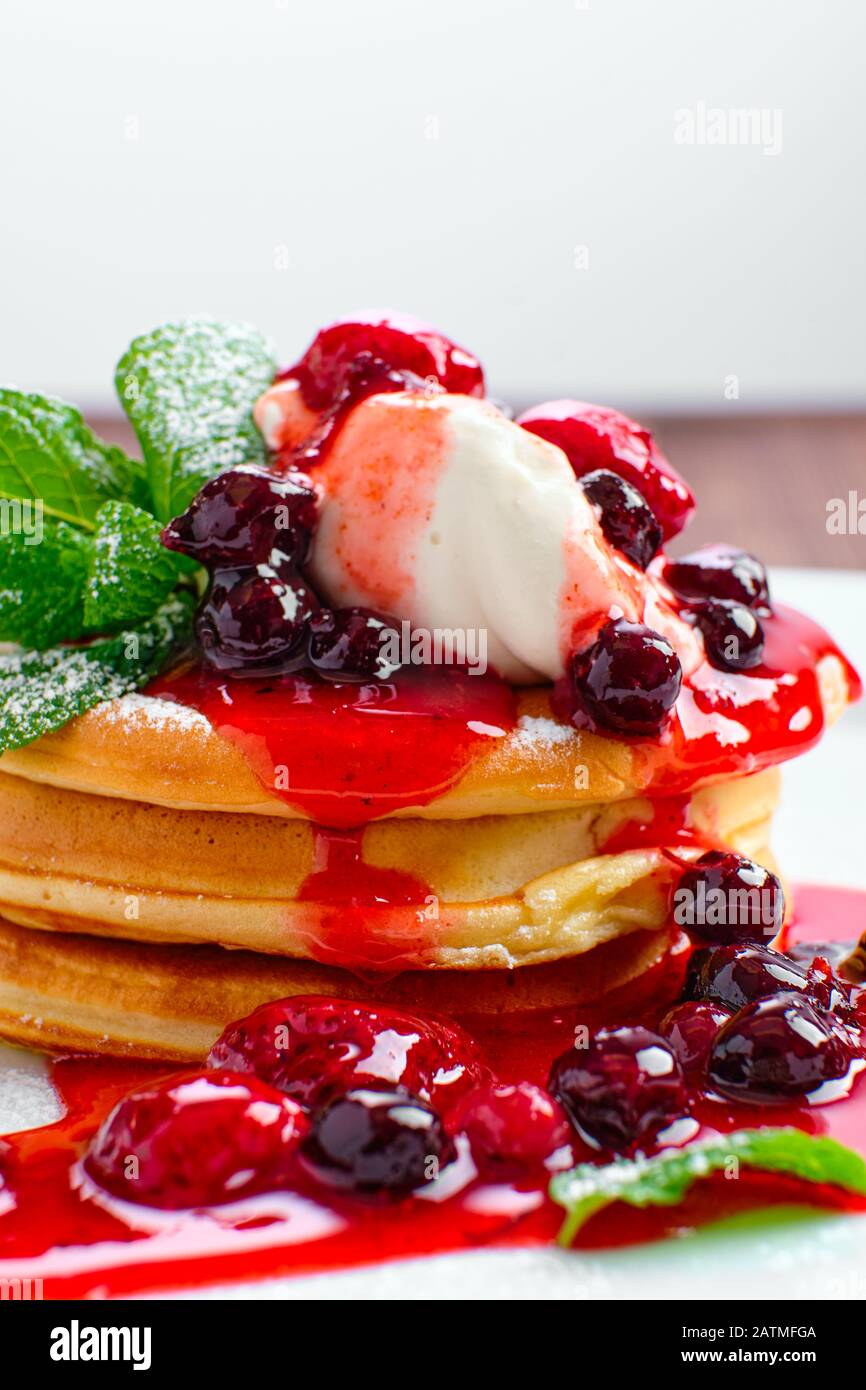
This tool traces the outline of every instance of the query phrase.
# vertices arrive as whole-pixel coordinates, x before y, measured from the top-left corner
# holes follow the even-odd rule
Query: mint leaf
[[[0,498],[39,504],[45,517],[90,530],[102,502],[118,496],[149,505],[144,467],[127,457],[122,450],[99,439],[85,424],[79,411],[62,400],[0,387]],[[5,524],[7,534],[12,528]]]
[[[734,1159],[751,1168],[786,1174],[810,1183],[827,1184],[866,1196],[866,1163],[858,1153],[827,1137],[810,1135],[795,1128],[766,1128],[738,1131],[676,1149],[668,1149],[649,1159],[618,1160],[606,1165],[582,1164],[553,1178],[549,1186],[550,1198],[569,1212],[557,1238],[561,1245],[570,1245],[580,1229],[594,1213],[618,1200],[636,1207],[677,1205],[696,1181],[724,1168]]]
[[[103,632],[125,624],[133,624],[151,615],[176,585],[180,576],[180,557],[176,557],[161,545],[159,523],[146,512],[126,502],[115,501],[103,504],[96,516],[96,531],[90,543],[90,560],[84,588],[83,616],[85,628],[91,632]]]
[[[0,538],[0,641],[16,643],[41,650],[63,640],[74,640],[82,633],[84,625],[82,596],[88,570],[89,548],[87,535],[64,523],[45,521],[42,527],[41,538],[14,533]]]
[[[147,621],[115,636],[78,647],[54,647],[44,652],[25,652],[0,655],[0,753],[24,745],[68,723],[71,719],[98,704],[144,687],[163,667],[174,650],[186,645],[191,638],[192,596],[177,592]]]
[[[118,364],[114,381],[120,400],[136,430],[142,448],[157,516],[166,522],[184,510],[200,487],[211,477],[238,464],[265,460],[265,448],[252,419],[252,404],[273,379],[276,364],[272,347],[257,331],[246,325],[225,324],[208,318],[194,318],[164,326],[136,339]]]

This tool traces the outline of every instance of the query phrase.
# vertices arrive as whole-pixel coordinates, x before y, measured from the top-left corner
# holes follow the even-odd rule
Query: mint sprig
[[[190,572],[183,559],[161,546],[159,524],[146,512],[123,500],[104,503],[95,516],[93,532],[80,531],[66,523],[44,522],[40,539],[15,533],[0,538],[0,642],[11,642],[40,651],[64,641],[74,641],[83,635],[101,635],[150,617],[176,586],[183,573]]]
[[[181,575],[181,558],[163,547],[160,538],[160,526],[148,513],[124,501],[110,501],[101,506],[96,518],[96,531],[87,548],[88,562],[83,589],[83,618],[85,630],[96,633],[108,631],[125,624],[133,624],[149,616],[176,586]]]
[[[28,651],[0,654],[0,753],[22,746],[60,727],[98,704],[144,687],[161,669],[172,654],[190,641],[193,604],[192,595],[178,591],[141,625],[80,647],[58,646],[43,652]]]
[[[0,656],[0,752],[29,743],[99,703],[146,685],[191,638],[198,566],[161,546],[160,525],[182,511],[205,480],[236,463],[265,460],[264,446],[252,419],[252,404],[273,378],[275,363],[271,346],[253,328],[195,319],[159,328],[135,340],[118,365],[116,385],[143,448],[143,463],[97,437],[71,404],[40,395],[0,387],[0,640],[21,649]]]
[[[560,1245],[571,1245],[580,1229],[596,1212],[618,1201],[638,1207],[678,1205],[695,1182],[727,1167],[735,1160],[749,1168],[786,1174],[808,1183],[829,1185],[866,1196],[866,1161],[857,1153],[827,1136],[813,1136],[794,1128],[766,1128],[739,1131],[663,1152],[648,1159],[618,1160],[606,1165],[582,1164],[553,1178],[549,1188],[551,1199],[568,1212],[557,1238]]]
[[[41,650],[64,640],[75,640],[84,629],[83,594],[89,563],[88,534],[62,522],[45,521],[37,544],[35,536],[12,533],[0,539],[0,642],[15,643]]]
[[[118,364],[114,381],[120,400],[135,429],[143,451],[155,513],[164,522],[181,513],[206,480],[231,467],[248,462],[265,462],[265,447],[252,419],[252,405],[275,376],[274,348],[260,333],[246,325],[225,324],[202,316],[167,325],[135,339]]]
[[[101,440],[85,424],[79,411],[62,400],[0,387],[0,497],[38,505],[44,518],[65,522],[81,529],[93,530],[97,512],[105,501],[119,497],[140,504],[148,501],[147,484],[143,465],[128,458],[122,450]]]

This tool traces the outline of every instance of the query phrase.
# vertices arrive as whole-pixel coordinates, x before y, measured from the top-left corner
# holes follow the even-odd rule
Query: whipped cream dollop
[[[409,391],[371,395],[352,406],[314,474],[322,490],[322,509],[309,567],[315,586],[330,605],[372,607],[409,621],[414,629],[484,633],[488,663],[509,681],[521,685],[561,677],[570,651],[587,647],[610,617],[648,624],[674,644],[686,675],[701,659],[699,639],[666,602],[662,586],[605,541],[595,513],[562,450],[509,420],[492,403],[469,396]],[[258,400],[254,417],[270,449],[288,449],[304,442],[317,422],[292,378],[277,383]]]

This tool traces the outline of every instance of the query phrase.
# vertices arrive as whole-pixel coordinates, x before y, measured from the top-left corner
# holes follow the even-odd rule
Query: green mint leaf
[[[127,502],[114,501],[103,504],[96,516],[96,531],[90,542],[90,556],[84,591],[84,627],[91,632],[104,632],[126,624],[134,624],[154,613],[178,582],[181,570],[180,558],[161,545],[159,523],[146,512]]]
[[[62,726],[94,706],[145,686],[164,666],[172,654],[190,642],[193,596],[180,592],[172,596],[149,620],[120,634],[79,647],[54,647],[44,652],[11,653],[0,655],[0,753],[22,746]]]
[[[64,640],[75,640],[84,629],[82,596],[88,569],[89,546],[86,534],[64,523],[44,521],[40,538],[13,533],[0,537],[0,642],[10,642],[41,650]]]
[[[194,318],[161,327],[135,340],[117,366],[115,388],[141,442],[157,517],[166,522],[183,511],[203,484],[218,473],[241,463],[265,461],[264,445],[252,419],[252,404],[273,379],[276,364],[272,346],[255,330],[245,325],[226,324],[206,318]]]
[[[21,517],[13,516],[11,524],[6,518],[15,507],[29,509],[36,505],[41,516],[91,531],[99,507],[110,498],[124,498],[149,505],[146,478],[143,466],[128,458],[121,449],[101,441],[85,423],[79,411],[62,400],[0,387],[0,499],[4,504],[4,533],[20,528]]]
[[[734,1159],[749,1168],[787,1174],[809,1183],[827,1184],[866,1196],[866,1163],[858,1153],[830,1138],[810,1135],[795,1128],[765,1128],[735,1131],[730,1134],[665,1151],[648,1159],[618,1160],[604,1166],[585,1163],[552,1179],[549,1189],[551,1198],[568,1212],[558,1237],[559,1244],[570,1245],[581,1227],[596,1211],[619,1200],[636,1207],[677,1205],[695,1181],[726,1168]]]

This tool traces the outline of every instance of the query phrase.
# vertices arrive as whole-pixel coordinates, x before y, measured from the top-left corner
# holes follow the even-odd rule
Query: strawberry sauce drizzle
[[[391,369],[379,361],[367,362],[360,361],[348,372],[346,380],[336,396],[321,413],[314,428],[303,442],[278,452],[275,460],[277,468],[292,468],[311,471],[323,462],[330,452],[343,426],[354,408],[370,396],[425,389],[425,382],[409,372]],[[307,406],[311,403],[307,392],[303,389],[306,378],[295,369],[277,380],[295,377],[299,381]],[[428,386],[427,391],[434,391],[438,388]]]
[[[228,679],[202,667],[190,667],[158,680],[148,692],[193,707],[206,716],[223,737],[239,747],[266,790],[299,809],[309,820],[336,828],[357,827],[396,810],[428,804],[458,782],[476,758],[513,728],[516,720],[514,691],[494,674],[472,675],[457,670],[405,668],[392,681],[362,684],[332,684],[307,674],[259,679]]]
[[[636,784],[649,787],[648,796],[667,798],[706,782],[757,771],[801,754],[817,743],[826,725],[816,667],[826,656],[838,659],[848,685],[848,698],[852,703],[863,693],[860,677],[824,629],[797,611],[778,604],[773,614],[761,618],[766,638],[762,665],[748,672],[719,671],[704,660],[684,681],[670,728],[658,739],[631,739],[636,768]],[[572,704],[564,681],[555,686],[551,702],[555,713],[566,721]]]
[[[649,805],[645,816],[628,821],[612,833],[600,847],[600,852],[611,854],[628,852],[633,850],[682,846],[710,848],[714,847],[709,840],[704,840],[691,825],[689,816],[691,800],[689,793],[676,796],[653,798]]]
[[[492,674],[475,676],[458,670],[403,670],[389,683],[331,684],[308,674],[252,680],[226,680],[202,667],[190,667],[152,685],[150,693],[177,700],[202,712],[226,739],[240,749],[263,786],[314,821],[314,868],[297,893],[298,901],[309,904],[308,953],[319,960],[361,971],[394,972],[414,964],[436,934],[437,909],[432,888],[413,875],[364,861],[363,826],[390,811],[426,804],[453,786],[484,751],[516,725],[515,696],[511,687]]]
[[[284,1274],[331,1270],[386,1259],[466,1249],[550,1244],[563,1215],[547,1198],[544,1183],[485,1186],[477,1179],[443,1202],[412,1198],[385,1209],[343,1199],[333,1202],[310,1188],[197,1214],[160,1213],[99,1197],[92,1189],[78,1187],[78,1159],[87,1140],[114,1102],[139,1082],[170,1071],[165,1064],[129,1063],[92,1058],[64,1058],[52,1063],[52,1077],[67,1110],[55,1125],[0,1140],[0,1164],[7,1186],[0,1193],[16,1205],[0,1217],[0,1278],[41,1279],[45,1297],[100,1297]],[[679,944],[663,963],[632,986],[592,1007],[460,1020],[479,1039],[488,1061],[503,1080],[544,1083],[551,1060],[570,1043],[576,1020],[592,1027],[631,1022],[654,1024],[681,987],[687,951]],[[697,1186],[683,1204],[669,1210],[611,1207],[594,1217],[579,1237],[580,1248],[602,1248],[661,1238],[744,1209],[802,1201],[806,1192],[795,1180],[744,1172],[735,1184],[716,1176]],[[745,1107],[694,1096],[694,1110],[704,1136],[771,1121],[829,1135],[866,1153],[866,1085],[859,1084],[848,1099],[821,1107]],[[800,889],[795,941],[853,942],[866,927],[866,893],[825,888]],[[865,1202],[834,1189],[809,1187],[809,1200],[837,1209],[863,1210]],[[579,1161],[593,1156],[575,1139],[573,1156]]]
[[[407,872],[368,864],[363,858],[363,829],[340,831],[317,825],[314,829],[314,869],[299,889],[298,901],[316,904],[320,912],[310,929],[310,954],[317,960],[357,971],[396,971],[415,963],[423,948],[431,944],[431,923],[436,921],[437,899],[428,885]]]
[[[825,728],[817,670],[822,658],[833,656],[841,663],[853,702],[863,691],[858,674],[822,627],[790,607],[777,605],[772,615],[761,618],[766,640],[762,665],[749,672],[723,672],[704,662],[687,680],[678,706],[679,728],[673,739],[678,753],[655,784],[666,790],[679,789],[689,774],[711,764],[720,775],[753,771],[803,753],[817,742]]]

